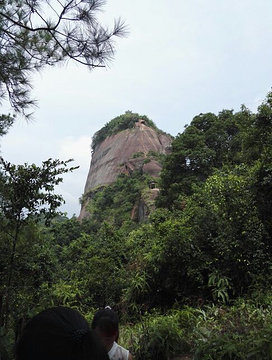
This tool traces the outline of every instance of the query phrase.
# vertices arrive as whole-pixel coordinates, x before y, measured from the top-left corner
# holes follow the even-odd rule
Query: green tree
[[[269,92],[266,98],[260,106],[259,106],[252,125],[249,130],[246,140],[246,146],[244,151],[247,156],[247,162],[251,167],[252,170],[250,174],[252,178],[252,189],[259,212],[260,217],[265,226],[268,236],[268,241],[271,241],[272,235],[272,223],[271,219],[272,203],[272,92]]]
[[[66,217],[61,216],[63,217],[58,217],[53,220],[49,229],[48,230],[49,236],[53,237],[55,242],[59,245],[67,245],[72,241],[80,237],[81,233],[85,231],[82,225],[82,222],[79,222],[77,218],[74,215],[73,217],[69,219]]]
[[[157,209],[152,215],[150,219],[150,223],[144,225],[136,231],[131,232],[127,240],[127,248],[129,260],[127,275],[129,279],[127,286],[124,292],[124,302],[133,313],[136,307],[139,311],[144,312],[148,309],[157,308],[165,310],[172,306],[177,301],[185,301],[187,297],[191,297],[192,302],[196,296],[200,296],[199,288],[203,284],[202,273],[203,265],[205,262],[200,251],[193,243],[190,228],[178,214],[175,214],[164,209]]]
[[[244,166],[239,166],[234,169],[217,171],[215,174],[208,178],[203,188],[196,192],[188,201],[183,215],[187,218],[186,222],[191,225],[191,234],[193,243],[200,249],[207,259],[205,272],[203,273],[206,279],[212,274],[219,274],[218,278],[225,279],[230,279],[229,288],[233,289],[236,295],[244,294],[258,277],[269,276],[270,260],[270,250],[265,242],[266,232],[263,224],[259,216],[253,192],[251,190],[252,186],[250,174],[250,169]]]
[[[28,108],[34,103],[30,96],[30,90],[31,86],[30,73],[47,65],[53,65],[69,59],[86,66],[90,69],[103,66],[112,59],[115,52],[113,37],[124,36],[126,32],[124,24],[121,20],[117,20],[111,30],[102,26],[97,19],[97,15],[101,8],[105,4],[105,0],[67,0],[60,2],[33,0],[17,0],[13,1],[2,0],[0,12],[0,41],[1,45],[0,60],[0,100],[8,96],[10,102],[16,113],[28,115]]]
[[[269,283],[271,262],[271,247],[267,241],[267,233],[259,214],[255,196],[252,190],[254,178],[251,174],[252,170],[241,165],[231,170],[219,170],[208,178],[202,186],[195,186],[193,194],[187,197],[186,202],[182,211],[167,211],[163,209],[158,209],[150,216],[150,223],[131,233],[128,238],[128,245],[130,261],[128,275],[130,279],[124,295],[125,304],[138,304],[142,308],[162,307],[167,308],[173,306],[174,301],[183,302],[189,298],[191,302],[199,298],[227,302],[231,297],[242,295],[248,292],[253,284],[264,280]]]
[[[173,140],[171,153],[166,157],[161,174],[161,191],[157,203],[160,206],[171,208],[182,193],[184,196],[192,194],[192,184],[196,182],[204,182],[209,174],[211,173],[213,160],[216,152],[205,143],[205,134],[203,130],[198,127],[192,125],[185,128],[184,133],[180,134]],[[206,116],[212,121],[214,121],[215,115],[211,114]],[[205,118],[205,123],[208,121]]]
[[[54,187],[62,181],[61,174],[73,171],[76,167],[68,167],[69,162],[73,160],[63,161],[50,159],[43,162],[41,167],[26,164],[17,166],[6,162],[0,157],[0,220],[2,227],[10,241],[11,245],[8,251],[8,264],[6,270],[6,284],[4,284],[4,292],[2,295],[3,303],[0,316],[2,326],[7,330],[10,311],[10,296],[13,285],[15,263],[17,259],[17,246],[20,238],[20,234],[24,227],[31,221],[39,221],[41,214],[45,223],[49,223],[52,218],[56,216],[58,207],[62,204],[63,200],[61,196],[54,193]]]
[[[14,119],[15,118],[9,115],[3,115],[5,114],[1,115],[0,116],[0,136],[6,135],[8,131],[8,130],[13,123]]]
[[[134,171],[131,176],[120,174],[114,183],[99,189],[92,193],[88,194],[90,201],[87,208],[91,215],[91,219],[90,223],[93,228],[99,228],[104,221],[112,224],[118,228],[126,222],[131,223],[131,227],[133,227],[133,222],[131,219],[131,214],[134,206],[141,197],[141,190],[149,185],[146,176]]]
[[[178,135],[172,142],[172,152],[166,157],[161,176],[161,192],[157,202],[159,206],[171,208],[173,207],[182,208],[185,197],[193,194],[193,185],[198,184],[204,184],[206,180],[214,171],[214,169],[220,169],[224,165],[233,165],[241,163],[243,160],[241,155],[246,137],[245,132],[249,130],[253,123],[254,118],[246,108],[242,107],[241,111],[235,114],[230,110],[223,110],[217,115],[210,113],[197,115],[192,121],[190,125],[186,127],[183,133]]]
[[[98,232],[89,234],[83,233],[68,244],[62,246],[59,257],[62,270],[59,275],[59,279],[54,285],[52,289],[51,294],[53,293],[52,299],[55,304],[65,304],[71,306],[76,306],[84,312],[88,312],[90,308],[99,308],[109,304],[113,305],[119,302],[121,295],[125,277],[124,266],[127,263],[124,239],[114,227],[104,221]]]

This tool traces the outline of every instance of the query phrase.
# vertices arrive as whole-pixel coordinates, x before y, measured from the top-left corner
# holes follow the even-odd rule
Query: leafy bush
[[[128,176],[124,174],[120,174],[117,178],[115,182],[107,186],[101,188],[89,195],[91,199],[87,207],[88,210],[92,216],[91,217],[92,226],[96,225],[99,227],[104,220],[119,228],[124,224],[130,225],[129,228],[134,229],[138,220],[132,221],[132,210],[139,202],[142,197],[143,191],[148,188],[148,175],[134,171],[132,175]]]
[[[209,360],[217,359],[232,360],[248,359],[255,360],[272,360],[272,327],[271,304],[267,306],[258,306],[253,301],[249,300],[238,299],[232,306],[226,307],[219,307],[211,306],[202,311],[199,316],[197,326],[192,334],[194,346],[194,359]]]
[[[187,330],[191,327],[195,320],[195,316],[192,309],[188,309],[172,311],[166,315],[155,314],[143,316],[140,322],[129,329],[127,327],[123,334],[123,340],[130,349],[135,359],[140,360],[156,360],[154,359],[168,360],[172,358],[176,355],[188,352],[190,348],[187,337]]]
[[[132,158],[137,158],[144,157],[144,152],[139,151],[141,152],[137,152],[133,154],[132,153]]]
[[[212,305],[199,308],[185,307],[181,309],[173,310],[164,315],[156,313],[144,315],[136,325],[122,326],[120,342],[131,351],[135,360],[155,360],[159,359],[166,360],[187,355],[192,359],[199,360],[272,360],[272,333],[271,294],[262,294],[263,305],[257,304],[251,300],[238,299],[232,306],[218,306]]]

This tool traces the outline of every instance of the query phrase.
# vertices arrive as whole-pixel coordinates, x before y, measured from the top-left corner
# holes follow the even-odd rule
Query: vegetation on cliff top
[[[126,111],[125,114],[116,117],[109,122],[102,128],[94,134],[92,141],[92,149],[94,150],[97,145],[106,139],[106,137],[111,136],[119,132],[124,130],[133,128],[136,122],[140,120],[144,120],[146,125],[150,127],[159,133],[163,134],[164,132],[158,129],[154,122],[145,115],[139,115],[138,113],[134,113],[130,111]]]

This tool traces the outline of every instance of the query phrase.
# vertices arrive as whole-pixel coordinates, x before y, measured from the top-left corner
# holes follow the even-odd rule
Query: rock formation
[[[146,125],[144,120],[139,119],[135,124],[133,128],[126,129],[106,138],[95,146],[92,156],[89,172],[87,178],[83,198],[87,194],[94,191],[100,187],[108,185],[114,182],[119,174],[124,173],[129,174],[135,170],[139,170],[150,175],[154,178],[158,177],[161,170],[161,165],[155,157],[149,154],[166,154],[169,150],[172,139],[170,135],[160,133],[154,129]],[[79,219],[82,219],[89,215],[86,211],[86,204],[83,203]]]

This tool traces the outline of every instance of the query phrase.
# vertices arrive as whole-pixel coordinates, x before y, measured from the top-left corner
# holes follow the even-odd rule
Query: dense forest
[[[41,167],[26,164],[15,166],[1,159],[0,186],[0,352],[4,359],[12,359],[13,345],[26,321],[42,309],[55,305],[64,305],[78,309],[90,322],[95,311],[109,304],[119,313],[122,325],[120,342],[131,350],[135,360],[171,359],[178,356],[196,359],[272,359],[272,292],[271,288],[272,258],[272,95],[270,92],[254,114],[243,105],[238,112],[223,110],[218,114],[209,113],[197,115],[185,129],[173,139],[171,153],[161,159],[163,166],[158,185],[160,189],[156,204],[147,221],[140,223],[130,215],[134,205],[151,179],[141,172],[120,176],[115,183],[106,187],[94,195],[91,203],[93,216],[80,222],[74,217],[70,219],[58,213],[62,198],[54,193],[54,186],[61,182],[62,173],[75,170],[65,161],[48,159]],[[104,128],[111,133],[131,125],[118,122],[118,129]],[[95,141],[99,142],[108,134],[96,133]]]

